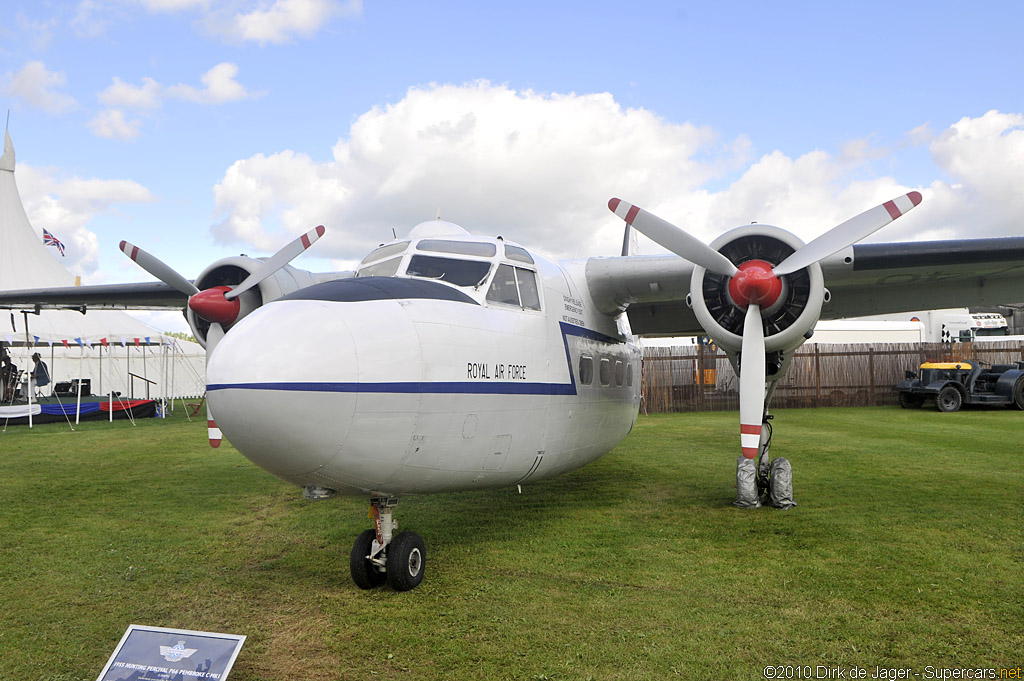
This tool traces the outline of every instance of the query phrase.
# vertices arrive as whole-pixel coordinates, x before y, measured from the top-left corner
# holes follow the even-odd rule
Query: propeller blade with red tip
[[[325,233],[325,228],[321,225],[292,241],[259,266],[242,282],[224,296],[227,300],[231,300],[259,283],[286,265],[292,260],[307,249]]]
[[[844,222],[818,237],[796,251],[774,268],[775,274],[780,276],[798,271],[860,241],[906,213],[922,202],[922,195],[915,190],[866,211]]]
[[[192,296],[200,291],[196,286],[160,260],[140,248],[122,240],[119,245],[120,249],[142,268],[158,279],[187,296]]]
[[[613,197],[608,203],[609,209],[636,229],[662,246],[683,258],[712,272],[732,277],[738,269],[729,259],[679,228],[643,209]]]
[[[749,459],[756,459],[759,448],[764,411],[765,389],[765,343],[760,308],[757,304],[750,304],[747,309],[744,323],[740,361],[740,405],[741,447],[743,456]]]

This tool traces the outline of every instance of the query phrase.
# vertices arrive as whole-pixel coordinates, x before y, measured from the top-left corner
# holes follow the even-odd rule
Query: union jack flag
[[[43,229],[43,240],[45,245],[54,246],[58,249],[62,257],[64,257],[64,253],[65,247],[63,243],[45,229]]]

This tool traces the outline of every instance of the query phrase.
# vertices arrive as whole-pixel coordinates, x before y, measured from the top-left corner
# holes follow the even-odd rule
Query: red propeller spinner
[[[746,308],[751,304],[755,304],[763,308],[768,308],[776,303],[782,291],[782,282],[775,274],[771,264],[762,260],[750,260],[739,265],[737,274],[730,279],[728,285],[729,293],[735,303],[742,308]]]
[[[226,326],[231,325],[238,317],[240,310],[240,302],[238,297],[228,299],[225,294],[233,289],[229,286],[216,286],[199,292],[190,297],[188,303],[189,308],[198,316],[208,321],[222,324]]]

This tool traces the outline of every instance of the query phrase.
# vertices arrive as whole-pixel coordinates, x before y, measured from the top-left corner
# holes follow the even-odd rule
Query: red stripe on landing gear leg
[[[760,445],[760,437],[762,430],[762,425],[741,424],[741,449],[744,457],[751,459],[756,458]]]
[[[222,435],[214,420],[208,420],[208,433],[209,443],[212,448],[218,448],[222,441]]]

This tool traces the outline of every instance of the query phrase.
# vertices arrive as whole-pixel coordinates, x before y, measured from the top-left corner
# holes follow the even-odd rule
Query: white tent
[[[12,358],[23,369],[29,367],[31,353],[38,352],[49,365],[54,382],[90,378],[93,393],[105,394],[115,390],[126,397],[190,397],[202,394],[205,388],[205,353],[199,345],[173,339],[123,312],[114,310],[96,310],[83,313],[71,310],[43,310],[36,314],[14,309],[0,318],[0,342],[9,347]],[[42,230],[31,225],[25,212],[15,180],[15,154],[10,135],[5,133],[4,153],[0,159],[0,290],[11,290],[75,286],[79,279],[66,269],[47,251]]]

